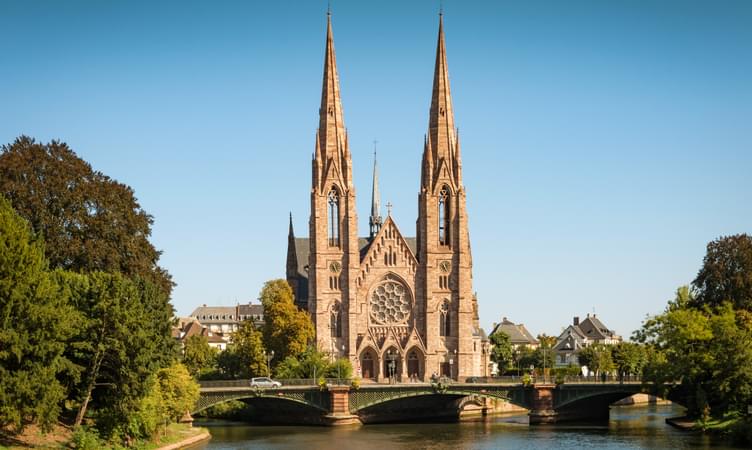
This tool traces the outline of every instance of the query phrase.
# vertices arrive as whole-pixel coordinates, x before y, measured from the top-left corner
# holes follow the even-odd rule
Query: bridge
[[[608,421],[610,404],[638,393],[651,393],[651,387],[637,381],[610,381],[600,382],[590,379],[556,384],[545,381],[528,385],[517,382],[469,383],[446,382],[428,383],[364,384],[356,388],[351,385],[349,380],[331,380],[323,386],[307,385],[284,385],[279,388],[251,388],[248,380],[216,381],[201,382],[200,396],[193,414],[209,407],[232,400],[241,400],[250,406],[254,420],[269,423],[337,425],[359,423],[378,423],[432,420],[458,420],[462,410],[471,405],[485,414],[492,409],[492,400],[498,399],[529,410],[530,425],[577,421]],[[672,386],[668,394],[673,394],[676,389]],[[678,395],[667,395],[672,399]]]

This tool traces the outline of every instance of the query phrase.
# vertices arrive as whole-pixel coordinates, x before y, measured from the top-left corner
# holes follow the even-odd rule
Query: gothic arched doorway
[[[376,364],[376,360],[373,350],[367,349],[362,353],[361,360],[361,371],[363,379],[368,379],[375,380],[377,376],[376,370],[377,366]]]
[[[421,363],[422,357],[422,352],[414,348],[407,353],[407,374],[410,380],[424,380],[424,375],[423,364]]]

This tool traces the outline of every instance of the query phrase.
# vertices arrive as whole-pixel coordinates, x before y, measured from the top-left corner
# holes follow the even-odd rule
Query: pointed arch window
[[[342,317],[340,303],[336,302],[331,308],[330,319],[331,337],[339,338],[342,337]]]
[[[439,318],[440,322],[439,326],[440,336],[451,336],[451,316],[450,305],[449,300],[444,300],[441,305],[439,311],[440,313]]]
[[[328,220],[329,228],[328,232],[329,236],[329,246],[334,247],[340,247],[340,198],[336,187],[332,187],[328,195]]]
[[[438,223],[439,245],[449,245],[449,236],[450,214],[449,206],[450,194],[449,188],[445,184],[442,188],[439,194],[438,205]]]

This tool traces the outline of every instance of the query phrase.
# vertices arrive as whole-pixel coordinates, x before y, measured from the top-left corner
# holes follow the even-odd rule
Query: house
[[[509,336],[513,348],[528,347],[532,349],[538,348],[540,344],[526,328],[523,324],[515,324],[504,317],[501,323],[494,324],[491,335],[502,332]]]
[[[230,336],[226,335],[221,332],[216,332],[212,331],[207,327],[203,325],[193,317],[187,318],[179,318],[177,324],[172,329],[172,337],[176,339],[183,345],[188,338],[195,335],[206,337],[210,347],[215,348],[221,351],[226,349],[230,341]]]
[[[572,324],[565,328],[563,332],[559,335],[557,342],[553,349],[556,355],[555,364],[557,366],[579,365],[577,354],[582,348],[595,344],[614,345],[622,341],[622,337],[616,334],[614,330],[608,329],[595,314],[589,315],[582,322],[578,317],[574,317]]]
[[[512,348],[516,350],[525,347],[532,349],[538,348],[540,344],[527,329],[523,324],[516,324],[503,317],[501,323],[494,323],[491,334],[491,336],[497,333],[504,333],[509,337]],[[490,373],[493,375],[498,375],[499,371],[498,366],[494,361],[490,365]],[[489,343],[489,347],[494,344]]]
[[[263,305],[259,304],[253,304],[249,302],[248,304],[238,304],[235,306],[208,306],[205,304],[197,308],[191,313],[190,317],[199,321],[211,331],[215,333],[221,333],[230,335],[238,329],[241,322],[245,320],[253,320],[257,328],[263,325],[264,315]]]

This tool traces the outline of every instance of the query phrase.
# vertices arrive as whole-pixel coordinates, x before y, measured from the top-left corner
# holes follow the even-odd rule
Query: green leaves
[[[81,272],[105,271],[122,273],[130,277],[139,276],[152,282],[169,294],[172,287],[171,278],[165,270],[158,266],[159,253],[148,240],[153,220],[139,205],[131,188],[93,170],[87,162],[81,159],[64,143],[53,141],[48,144],[38,143],[26,136],[21,136],[12,144],[3,146],[0,155],[0,193],[6,196],[20,215],[28,220],[34,231],[45,240],[47,257],[51,267]]]
[[[697,289],[697,298],[690,304],[697,307],[704,305],[718,307],[724,302],[731,302],[734,308],[752,311],[752,237],[746,234],[739,234],[731,236],[722,237],[709,243],[702,267],[693,283]]]
[[[492,334],[489,338],[492,344],[490,358],[494,362],[498,365],[500,374],[502,370],[507,367],[513,362],[513,350],[509,336],[505,332],[499,331],[496,333]]]
[[[17,430],[21,430],[27,417],[36,420],[45,428],[55,422],[60,410],[59,406],[66,394],[65,389],[57,379],[57,375],[69,366],[63,355],[65,339],[69,337],[75,328],[76,314],[58,288],[54,278],[48,271],[41,243],[34,238],[26,222],[15,213],[6,198],[0,198],[0,427],[10,425]]]
[[[268,351],[275,351],[275,360],[280,361],[291,355],[297,355],[305,351],[309,343],[313,341],[315,333],[310,317],[294,305],[292,291],[286,280],[278,279],[266,282],[259,296],[264,307],[264,313],[265,325],[263,331],[264,342]]]

